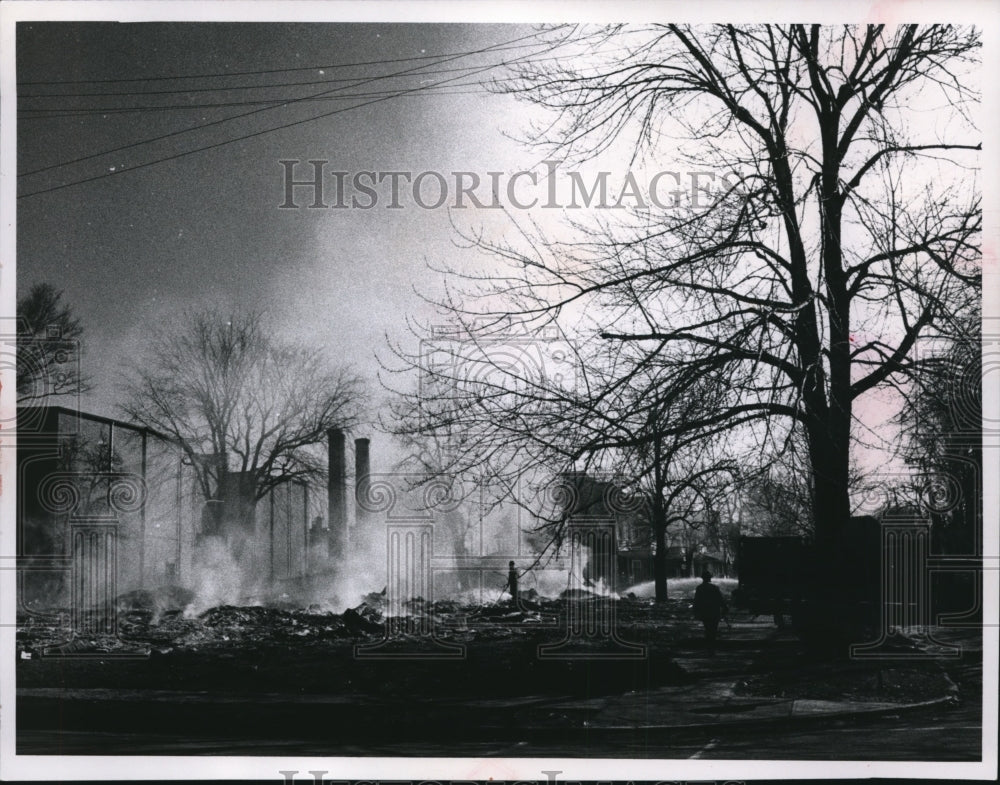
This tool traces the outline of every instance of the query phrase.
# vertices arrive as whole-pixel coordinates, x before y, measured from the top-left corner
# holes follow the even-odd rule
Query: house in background
[[[586,520],[613,523],[613,560],[602,553],[591,559],[592,565],[614,564],[616,587],[620,591],[636,584],[653,580],[654,539],[651,518],[651,504],[647,498],[637,497],[625,498],[614,483],[581,474],[565,475],[563,481],[574,490],[563,514],[570,521]],[[706,568],[720,578],[734,575],[734,550],[727,534],[734,525],[722,520],[718,512],[707,514],[693,514],[689,520],[675,523],[667,529],[667,578],[698,577]],[[599,579],[609,582],[608,577],[598,568],[591,566],[586,577],[595,582]]]
[[[581,473],[566,473],[559,479],[566,498],[561,514],[568,523],[578,526],[606,527],[611,536],[595,540],[605,544],[592,548],[583,577],[586,582],[595,584],[601,581],[620,590],[632,585],[652,579],[653,542],[648,503],[640,497],[625,498],[617,484]],[[603,547],[610,548],[610,553],[603,553]]]
[[[738,525],[722,517],[718,511],[706,513],[695,513],[687,520],[676,523],[668,529],[667,574],[669,578],[698,578],[706,568],[716,577],[732,577],[735,573],[735,543],[739,532]]]

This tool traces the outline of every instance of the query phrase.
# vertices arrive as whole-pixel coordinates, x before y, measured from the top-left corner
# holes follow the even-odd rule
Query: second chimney
[[[368,492],[368,486],[370,475],[370,440],[366,438],[356,438],[355,443],[355,496],[356,510],[355,531],[356,537],[364,537],[366,533],[364,527],[368,521],[370,501],[366,499]]]

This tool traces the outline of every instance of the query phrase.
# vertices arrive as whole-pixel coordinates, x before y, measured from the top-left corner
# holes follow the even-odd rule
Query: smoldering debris
[[[456,598],[433,600],[417,597],[391,604],[381,592],[358,597],[362,601],[337,613],[303,606],[293,610],[265,605],[218,605],[196,614],[177,607],[162,610],[158,617],[151,607],[131,607],[117,612],[117,635],[74,634],[58,615],[44,619],[27,615],[20,619],[17,637],[19,685],[48,687],[54,684],[82,688],[182,690],[252,693],[326,693],[357,697],[361,702],[402,694],[429,697],[564,695],[624,692],[683,682],[688,676],[672,661],[671,646],[698,636],[687,602],[679,599],[664,606],[646,600],[598,598],[574,600],[540,598],[515,604],[507,600],[468,603]],[[612,603],[600,610],[616,612],[622,639],[648,646],[649,660],[609,658],[605,650],[615,642],[601,638],[580,641],[598,660],[538,659],[538,645],[563,645],[573,612],[581,618],[596,608],[585,607],[595,601]],[[403,609],[403,616],[389,615],[390,604]],[[72,660],[53,659],[61,653],[75,655]],[[132,657],[128,662],[112,662],[119,656]],[[458,656],[440,658],[445,649]]]
[[[279,598],[266,603],[247,605],[221,604],[199,612],[192,593],[182,587],[172,586],[129,592],[117,597],[116,634],[93,634],[83,630],[73,631],[67,609],[51,608],[42,612],[22,612],[18,617],[17,650],[39,658],[71,643],[74,652],[114,652],[142,646],[157,654],[211,648],[252,649],[263,645],[335,642],[367,642],[384,637],[419,637],[420,631],[433,629],[435,637],[464,642],[485,639],[529,637],[541,630],[557,630],[566,611],[574,603],[613,602],[621,619],[637,629],[650,628],[669,618],[681,621],[690,619],[689,603],[681,598],[656,607],[650,600],[630,598],[613,599],[584,591],[565,592],[559,599],[542,598],[533,593],[515,605],[509,599],[472,603],[453,599],[427,600],[417,596],[397,605],[401,613],[390,613],[385,591],[368,593],[355,605],[337,613],[315,604],[294,607],[288,600]],[[407,619],[408,624],[390,624],[397,617]]]
[[[164,612],[177,611],[182,611],[191,606],[195,599],[195,593],[189,589],[174,584],[154,589],[140,589],[124,593],[117,598],[116,605],[119,612],[140,611],[150,611],[154,619],[160,618]]]
[[[341,619],[346,628],[354,633],[378,634],[383,628],[381,611],[364,604],[354,609],[348,609],[342,614]]]

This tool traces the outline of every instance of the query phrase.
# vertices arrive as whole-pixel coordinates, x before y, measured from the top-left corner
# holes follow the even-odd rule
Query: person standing
[[[514,561],[510,561],[508,574],[507,585],[512,601],[516,605],[518,602],[518,582],[519,576]]]
[[[703,622],[706,646],[710,652],[714,654],[718,625],[727,608],[727,605],[720,589],[716,585],[711,583],[712,575],[706,568],[701,577],[703,582],[696,588],[693,606],[695,618]]]

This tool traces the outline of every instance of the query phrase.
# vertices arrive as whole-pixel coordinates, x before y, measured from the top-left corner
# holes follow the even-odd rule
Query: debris
[[[605,599],[609,600],[618,599],[617,595],[613,595],[600,593],[584,588],[571,588],[563,591],[558,597],[562,600],[567,600],[574,601],[600,599]]]
[[[123,593],[116,600],[118,611],[152,611],[155,615],[170,611],[182,611],[195,600],[195,596],[193,591],[177,585],[168,585],[149,590],[141,589]]]
[[[372,634],[382,632],[384,627],[381,621],[382,617],[380,612],[363,603],[356,608],[349,609],[341,616],[344,624],[351,632],[360,632]]]
[[[387,600],[387,587],[384,587],[381,592],[371,592],[363,597],[362,604],[381,609],[385,607]]]
[[[451,600],[438,600],[433,603],[431,607],[435,614],[451,614],[461,612],[461,607],[458,602]]]
[[[399,641],[423,639],[431,631],[435,637],[464,641],[481,640],[514,641],[557,628],[569,601],[538,597],[533,589],[526,589],[517,606],[508,601],[486,601],[477,592],[462,598],[437,599],[414,597],[404,604],[404,616],[387,624],[387,589],[367,594],[363,602],[341,613],[325,612],[320,604],[296,605],[290,609],[278,608],[269,598],[259,597],[255,604],[215,606],[194,615],[192,603],[181,608],[191,595],[168,587],[164,590],[129,592],[119,597],[118,636],[130,645],[149,648],[158,656],[185,654],[194,651],[209,651],[218,656],[241,649],[249,650],[274,645],[295,649],[320,643],[388,636]],[[114,652],[123,643],[75,640],[67,609],[52,608],[43,615],[36,610],[18,615],[17,648],[34,652],[36,659],[52,647],[61,647],[73,640],[72,647],[91,652]],[[619,621],[642,637],[681,614],[674,604],[684,603],[679,599],[666,605],[624,602],[618,604]],[[587,590],[567,593],[572,601],[588,601],[597,595]],[[158,616],[150,607],[158,605],[165,610]],[[283,598],[281,605],[293,603]]]
[[[79,636],[67,641],[44,647],[42,651],[42,656],[91,655],[103,653],[125,655],[148,656],[150,652],[150,647],[108,635],[101,635],[92,637]]]

